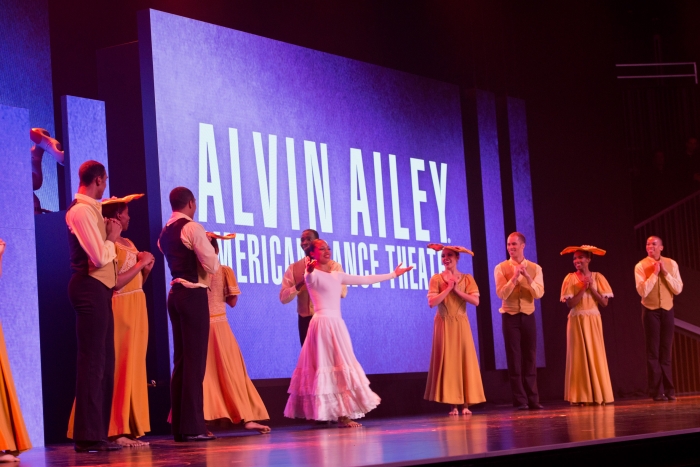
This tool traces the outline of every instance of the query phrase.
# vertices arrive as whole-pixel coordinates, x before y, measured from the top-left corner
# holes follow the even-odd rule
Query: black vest
[[[87,254],[80,244],[76,235],[68,227],[68,235],[70,258],[70,266],[73,273],[88,275],[89,271],[89,259]],[[77,204],[77,200],[74,200],[67,209],[66,213]]]
[[[160,235],[159,240],[160,247],[163,252],[168,264],[173,279],[179,278],[194,283],[198,283],[198,261],[195,252],[189,249],[182,243],[181,236],[181,232],[184,226],[191,221],[182,217],[171,224],[164,227]]]

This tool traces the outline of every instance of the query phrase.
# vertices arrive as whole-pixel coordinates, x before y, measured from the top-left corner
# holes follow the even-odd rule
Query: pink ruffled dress
[[[342,318],[340,305],[342,285],[367,285],[395,278],[395,273],[380,275],[357,276],[338,271],[328,273],[317,269],[305,275],[306,286],[314,306],[315,313],[310,323],[308,333],[292,376],[288,393],[290,394],[284,413],[285,417],[325,421],[337,419],[344,416],[354,419],[361,417],[378,406],[380,399],[369,387],[369,381],[354,354],[351,340],[345,323]]]

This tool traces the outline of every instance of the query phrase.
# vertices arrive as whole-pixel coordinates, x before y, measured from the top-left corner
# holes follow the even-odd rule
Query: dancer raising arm
[[[354,354],[348,330],[342,318],[340,309],[341,289],[342,285],[367,285],[395,278],[409,271],[412,267],[402,268],[400,263],[392,274],[358,276],[330,270],[331,251],[325,241],[318,239],[312,242],[308,251],[309,257],[305,274],[305,282],[314,306],[315,313],[310,322],[308,333],[290,383],[289,397],[284,413],[285,417],[324,421],[338,420],[340,427],[358,427],[362,425],[352,420],[362,417],[380,403],[380,397],[369,388],[369,381]]]
[[[461,413],[466,416],[472,413],[467,406],[485,402],[485,398],[478,360],[470,326],[466,313],[467,303],[477,307],[479,303],[479,291],[476,283],[471,275],[458,271],[457,266],[461,253],[474,254],[469,250],[460,246],[445,246],[438,244],[428,244],[429,248],[442,252],[442,263],[445,269],[442,273],[433,275],[430,281],[428,297],[429,307],[439,306],[434,321],[434,327],[431,357],[424,399],[453,405],[449,415],[459,415],[460,411],[458,406],[462,406]]]

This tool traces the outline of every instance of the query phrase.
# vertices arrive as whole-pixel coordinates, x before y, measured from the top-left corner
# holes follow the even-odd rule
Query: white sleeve
[[[78,204],[69,210],[66,216],[66,221],[72,233],[77,237],[80,244],[90,260],[98,269],[113,261],[116,256],[115,244],[109,240],[103,240],[97,224],[100,220],[94,215],[86,205]]]
[[[192,221],[186,224],[182,229],[181,234],[181,240],[186,247],[194,251],[200,263],[205,271],[211,274],[216,274],[220,265],[218,257],[202,225],[196,222]]]
[[[645,276],[643,266],[640,261],[635,267],[635,275],[636,289],[639,295],[643,298],[645,298],[655,286],[658,279],[658,276],[655,274],[651,274],[647,279]]]
[[[538,264],[536,267],[535,276],[533,279],[531,284],[528,284],[526,279],[522,276],[520,277],[521,281],[521,285],[531,290],[535,299],[540,299],[544,294],[544,289],[542,268]]]
[[[290,264],[284,274],[279,296],[280,301],[282,304],[286,304],[292,301],[298,294],[294,280],[293,273],[293,265]]]
[[[397,278],[396,273],[392,272],[387,274],[375,275],[369,275],[363,276],[357,275],[353,275],[342,272],[338,272],[336,273],[342,284],[347,285],[370,285],[375,283]]]
[[[664,277],[671,291],[675,295],[681,294],[683,287],[683,283],[681,279],[678,266],[676,262],[672,260],[672,270]]]

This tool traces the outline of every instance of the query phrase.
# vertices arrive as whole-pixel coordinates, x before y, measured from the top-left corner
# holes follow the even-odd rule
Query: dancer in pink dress
[[[412,267],[404,268],[399,264],[394,272],[388,274],[361,276],[347,274],[340,271],[330,271],[331,250],[325,241],[318,239],[312,242],[308,252],[310,259],[306,267],[305,280],[315,311],[296,368],[293,373],[288,391],[290,395],[284,413],[285,417],[324,421],[338,421],[340,427],[357,427],[362,426],[351,419],[360,418],[380,404],[380,397],[369,388],[369,381],[354,354],[349,334],[341,315],[340,302],[342,285],[367,285],[395,278],[412,269]]]

